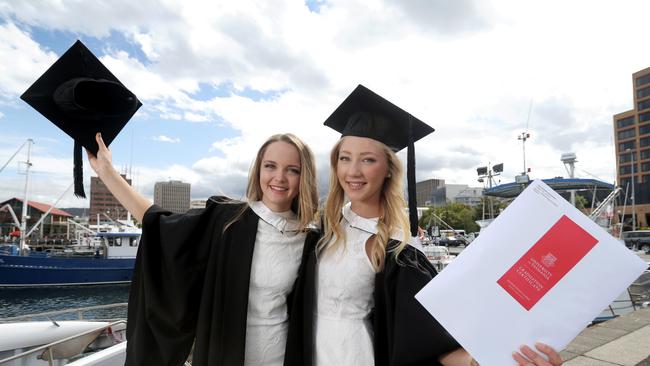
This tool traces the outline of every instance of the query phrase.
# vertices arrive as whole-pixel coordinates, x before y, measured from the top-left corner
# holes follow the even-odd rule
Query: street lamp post
[[[635,175],[634,170],[635,164],[634,157],[635,153],[631,150],[630,149],[631,161],[631,185],[632,187],[630,200],[631,198],[632,214],[632,231],[636,231],[636,222],[635,201]]]
[[[634,156],[635,155],[633,150],[628,148],[625,151],[630,153],[631,163],[631,181],[630,179],[631,187],[631,193],[630,198],[632,210],[632,231],[636,230],[636,223],[635,200],[635,182],[634,169],[635,165]]]
[[[493,182],[493,177],[500,175],[501,172],[503,172],[503,163],[492,165],[491,167],[489,162],[488,166],[482,167],[477,168],[478,182],[484,182],[483,178],[487,178],[487,184],[489,188],[492,188]],[[489,203],[490,216],[493,220],[494,216],[492,201],[490,198],[488,199]],[[483,219],[485,219],[485,194],[483,194],[483,215]],[[484,184],[484,192],[485,190],[485,182]]]
[[[575,153],[562,153],[561,156],[561,160],[565,166],[565,168],[567,171],[569,178],[573,179],[575,177],[574,172],[575,174],[575,162],[577,162],[576,155]],[[576,190],[570,190],[570,201],[573,206],[575,206],[576,194]]]

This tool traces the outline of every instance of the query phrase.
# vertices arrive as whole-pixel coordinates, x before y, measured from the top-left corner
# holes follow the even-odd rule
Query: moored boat
[[[112,304],[26,315],[18,317],[0,319],[0,364],[10,366],[30,366],[49,365],[56,366],[70,364],[88,366],[114,366],[123,365],[125,361],[125,339],[126,322],[123,318],[103,319],[93,319],[92,312],[107,314],[102,310],[117,309],[122,309],[126,307],[126,303]],[[67,317],[76,315],[78,320],[60,320],[34,321],[30,319]]]
[[[82,255],[74,253],[59,252],[47,253],[30,253],[26,255],[10,254],[0,254],[0,287],[24,287],[86,285],[129,283],[131,278],[141,231],[136,229],[125,231],[98,232],[95,237],[100,239],[100,244],[94,247],[90,254]]]

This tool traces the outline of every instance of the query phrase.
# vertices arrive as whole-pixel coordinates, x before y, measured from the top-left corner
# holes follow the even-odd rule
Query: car
[[[438,243],[437,245],[451,247],[456,247],[462,245],[466,245],[466,243],[465,239],[461,237],[450,236],[448,237],[443,237],[439,238]]]
[[[650,252],[650,230],[638,230],[632,231],[623,232],[622,239],[624,240],[626,247],[627,247],[633,250],[640,250],[646,252]]]

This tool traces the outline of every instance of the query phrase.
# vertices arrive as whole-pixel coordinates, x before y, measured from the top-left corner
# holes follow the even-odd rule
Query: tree
[[[579,209],[584,209],[590,207],[590,203],[588,199],[583,196],[576,194],[575,201],[575,207]]]
[[[447,228],[444,224],[440,223],[435,216],[431,215],[434,213],[439,218],[443,220],[454,229],[463,230],[468,233],[480,230],[478,226],[474,221],[474,212],[471,207],[460,203],[451,203],[444,206],[435,207],[435,211],[432,207],[424,213],[419,221],[421,227],[426,228],[430,226],[438,226],[442,228]]]
[[[490,219],[490,201],[488,198],[484,198],[477,206],[474,206],[474,220],[483,220],[483,204],[486,203],[485,212],[485,219]],[[500,213],[500,212],[508,206],[509,202],[493,198],[491,200],[493,214],[495,219]]]

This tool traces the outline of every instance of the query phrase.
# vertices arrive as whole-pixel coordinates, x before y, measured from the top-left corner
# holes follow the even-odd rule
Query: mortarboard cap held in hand
[[[383,143],[397,152],[408,146],[407,157],[407,183],[410,229],[412,237],[417,235],[417,207],[415,187],[415,157],[414,142],[433,132],[433,128],[410,114],[362,85],[358,85],[355,89],[327,119],[324,124],[341,133],[342,137],[353,136],[370,138]]]
[[[49,69],[24,92],[21,98],[67,134],[74,139],[74,192],[78,197],[85,198],[82,173],[82,146],[94,154],[99,150],[95,138],[96,133],[101,132],[103,140],[109,145],[139,108],[142,104],[92,53],[82,42],[76,41]]]

